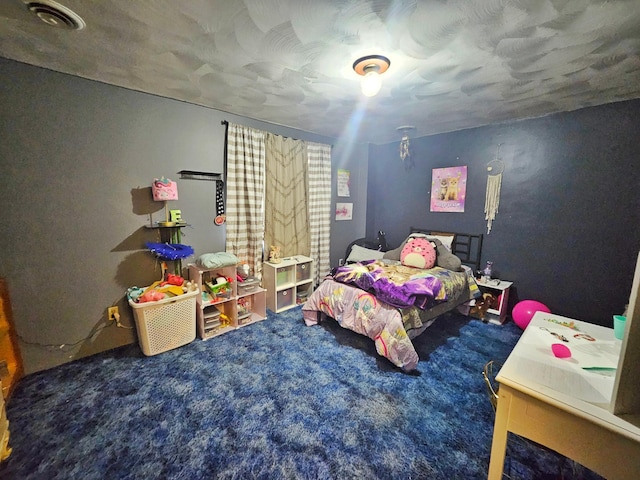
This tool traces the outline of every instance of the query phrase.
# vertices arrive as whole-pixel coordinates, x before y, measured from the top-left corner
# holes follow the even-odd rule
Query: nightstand
[[[480,280],[476,280],[480,290],[483,294],[488,293],[498,298],[498,305],[497,309],[491,308],[488,309],[484,320],[492,323],[501,325],[505,322],[508,314],[507,310],[508,306],[509,292],[513,282],[496,279],[492,279],[487,281]]]

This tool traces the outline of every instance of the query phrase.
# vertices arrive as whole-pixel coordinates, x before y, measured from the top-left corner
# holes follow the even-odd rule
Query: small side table
[[[498,309],[488,309],[484,320],[494,324],[502,325],[506,320],[508,314],[507,310],[508,306],[509,292],[513,282],[496,279],[492,279],[487,281],[477,280],[476,281],[482,293],[489,293],[497,297],[498,297]]]

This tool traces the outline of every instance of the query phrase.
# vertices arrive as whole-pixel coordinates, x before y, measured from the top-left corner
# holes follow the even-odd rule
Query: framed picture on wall
[[[342,169],[339,169],[337,173],[337,197],[350,197],[350,171]]]
[[[351,203],[336,203],[336,218],[335,216],[336,221],[343,220],[352,220],[352,216],[353,204]]]
[[[434,169],[432,171],[431,199],[430,206],[430,212],[464,212],[466,195],[467,173],[467,166],[459,166]]]

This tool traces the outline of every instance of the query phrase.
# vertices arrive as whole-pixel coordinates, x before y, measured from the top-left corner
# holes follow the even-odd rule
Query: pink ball
[[[540,302],[533,300],[523,300],[515,305],[512,311],[512,317],[515,323],[523,330],[527,327],[535,313],[539,311],[547,313],[551,313],[550,309],[545,305]]]

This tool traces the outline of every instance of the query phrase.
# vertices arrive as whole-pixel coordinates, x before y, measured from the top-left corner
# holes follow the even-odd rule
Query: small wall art
[[[337,173],[337,197],[350,197],[350,170],[339,169]]]
[[[432,169],[432,177],[430,211],[433,212],[464,212],[466,195],[467,175],[467,166],[451,167]]]
[[[352,220],[352,216],[353,204],[351,203],[336,203],[336,218],[335,216],[336,221],[345,220]]]

